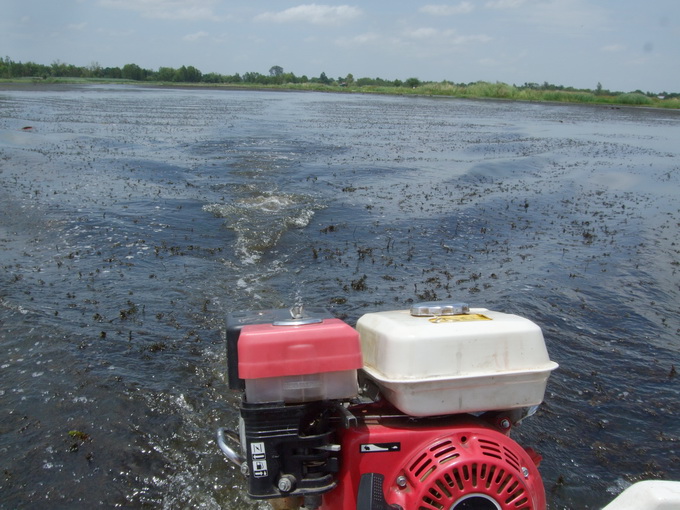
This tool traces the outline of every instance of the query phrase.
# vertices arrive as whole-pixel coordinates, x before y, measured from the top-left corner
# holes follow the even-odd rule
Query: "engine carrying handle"
[[[468,314],[470,310],[469,305],[466,303],[459,302],[455,303],[443,302],[421,302],[413,305],[410,309],[410,314],[415,317],[431,317]]]
[[[217,430],[217,441],[218,445],[228,460],[235,464],[236,464],[240,469],[247,460],[240,453],[229,446],[226,442],[226,438],[227,436],[238,444],[240,444],[240,441],[237,435],[233,432],[223,427],[222,427]]]

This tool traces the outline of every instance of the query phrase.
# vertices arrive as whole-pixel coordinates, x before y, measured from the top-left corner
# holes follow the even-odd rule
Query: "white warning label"
[[[393,442],[389,443],[378,443],[360,444],[360,452],[363,453],[390,452],[396,452],[400,451],[401,443],[397,442]]]
[[[254,477],[259,478],[268,476],[265,444],[261,441],[256,443],[251,443],[252,472]]]

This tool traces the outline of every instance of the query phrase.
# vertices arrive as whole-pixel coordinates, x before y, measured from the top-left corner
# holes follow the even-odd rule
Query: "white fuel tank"
[[[542,332],[538,325],[522,317],[481,308],[470,309],[462,304],[421,303],[408,310],[386,311],[366,314],[359,319],[356,328],[359,333],[364,363],[364,372],[374,380],[387,400],[404,413],[414,416],[428,416],[530,407],[542,403],[549,374],[559,365],[549,359]]]

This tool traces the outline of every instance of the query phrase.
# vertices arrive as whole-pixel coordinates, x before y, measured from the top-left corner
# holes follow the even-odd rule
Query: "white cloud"
[[[87,25],[87,22],[81,22],[83,23],[75,24],[71,24],[67,26],[68,31],[69,30],[73,30],[80,31],[84,30]]]
[[[610,21],[612,17],[607,8],[600,5],[600,3],[589,0],[489,0],[484,3],[485,8],[492,10],[501,10],[514,13],[512,22],[516,25],[526,23],[538,26],[541,30],[554,36],[558,33],[572,38],[581,36],[586,32],[590,33],[610,30]]]
[[[267,21],[279,23],[298,22],[304,22],[317,25],[339,25],[357,18],[362,15],[362,10],[356,7],[345,5],[335,6],[311,4],[306,4],[293,7],[279,12],[268,11],[260,14],[255,17],[255,21]]]
[[[520,7],[527,2],[524,0],[493,0],[485,2],[485,7],[491,9],[512,9]]]
[[[494,67],[498,65],[499,63],[496,59],[490,58],[483,58],[478,61],[480,65],[487,67]]]
[[[600,50],[606,52],[617,52],[625,50],[627,48],[623,45],[619,44],[611,44],[600,47]]]
[[[192,42],[209,36],[210,35],[206,32],[204,31],[200,31],[195,33],[185,35],[182,39],[186,41]]]
[[[474,11],[474,6],[471,2],[463,1],[457,5],[435,4],[429,4],[420,8],[420,12],[437,16],[445,16],[468,13]]]
[[[601,7],[594,2],[589,2],[582,0],[555,0],[548,2],[539,2],[532,5],[526,12],[526,20],[541,27],[546,31],[552,33],[558,31],[571,37],[580,35],[585,31],[590,32],[608,30],[610,17],[605,8]]]
[[[438,44],[459,45],[478,42],[483,43],[491,41],[493,39],[485,34],[459,35],[454,29],[441,30],[434,28],[424,27],[405,31],[403,34],[405,38],[418,41]]]
[[[335,43],[339,46],[346,47],[353,47],[362,46],[374,43],[381,40],[381,38],[378,34],[374,33],[363,33],[349,38],[345,37],[336,39]]]
[[[461,35],[453,37],[451,40],[451,42],[457,45],[473,43],[485,43],[489,42],[493,40],[493,38],[485,34],[474,34],[465,36]]]
[[[135,36],[134,30],[130,29],[121,30],[108,28],[103,28],[101,27],[96,30],[96,33],[104,37],[119,38],[127,39]]]
[[[388,49],[400,48],[400,51],[410,48],[417,49],[434,48],[441,51],[448,51],[460,46],[473,43],[487,43],[493,39],[484,34],[463,35],[452,29],[442,30],[430,27],[420,27],[406,30],[396,35],[389,35],[373,32],[369,32],[351,37],[343,37],[335,40],[336,46],[357,48],[355,47],[369,46],[373,48],[380,47]]]
[[[634,66],[638,66],[645,65],[649,63],[649,58],[644,56],[640,56],[640,57],[633,58],[628,60],[627,64]]]
[[[405,34],[408,38],[421,40],[428,39],[432,39],[437,38],[442,36],[442,32],[434,28],[418,28],[406,32]],[[453,30],[449,30],[448,33],[453,33]]]
[[[99,3],[103,6],[111,8],[134,11],[140,13],[143,17],[159,19],[195,21],[198,20],[210,20],[217,21],[220,19],[214,12],[213,8],[216,3],[216,0],[99,0]]]

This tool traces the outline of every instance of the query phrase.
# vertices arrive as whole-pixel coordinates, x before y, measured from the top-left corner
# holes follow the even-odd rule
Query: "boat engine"
[[[238,431],[219,428],[217,442],[228,459],[237,464],[246,478],[249,497],[268,500],[275,509],[370,510],[544,510],[547,504],[538,466],[541,456],[510,439],[510,430],[534,412],[543,399],[547,378],[558,365],[549,359],[540,327],[525,318],[482,308],[470,309],[466,304],[429,302],[415,305],[410,309],[369,313],[361,317],[354,328],[322,309],[271,310],[236,312],[227,316],[227,351],[229,388],[243,392]]]

